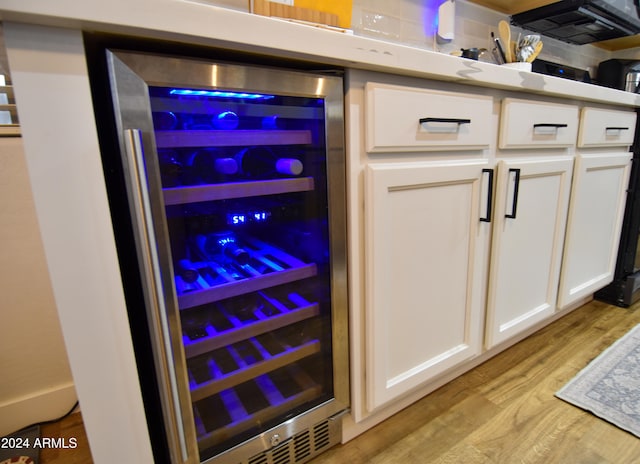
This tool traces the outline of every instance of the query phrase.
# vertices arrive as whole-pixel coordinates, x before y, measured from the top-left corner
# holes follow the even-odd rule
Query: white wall
[[[44,255],[24,153],[22,139],[18,137],[0,137],[0,293],[2,297],[0,301],[0,437],[35,422],[52,419],[67,412],[77,400],[65,349]]]
[[[0,137],[0,296],[0,437],[29,425],[61,416],[73,406],[77,399],[63,339],[46,263],[29,180],[22,137]],[[8,64],[5,53],[0,53],[0,73],[10,80]],[[4,50],[3,35],[0,27],[0,50]]]
[[[4,35],[24,139],[25,158],[45,255],[58,314],[94,460],[97,464],[117,462],[148,463],[153,462],[137,373],[106,193],[82,39],[80,31],[7,22],[3,25]]]

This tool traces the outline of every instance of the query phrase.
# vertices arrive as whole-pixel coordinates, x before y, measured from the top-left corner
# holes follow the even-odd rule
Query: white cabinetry
[[[478,229],[480,222],[481,185],[485,161],[464,164],[385,163],[369,165],[365,179],[366,299],[366,339],[367,405],[369,410],[373,410],[480,352],[482,335],[482,308],[479,301],[473,298],[474,287],[479,283],[476,267]]]
[[[366,429],[569,311],[604,283],[596,279],[610,271],[614,263],[628,173],[628,147],[635,123],[634,112],[588,108],[579,119],[579,105],[545,100],[540,97],[513,98],[514,94],[496,90],[478,92],[459,86],[358,71],[347,92],[349,139],[349,216],[352,414],[347,436]]]
[[[483,171],[488,165],[481,148],[490,146],[492,99],[488,97],[440,92],[379,84],[366,84],[366,144],[368,152],[385,153],[367,162],[364,170],[365,278],[365,369],[366,408],[373,411],[482,352],[483,300],[475,296],[482,291],[482,267],[479,263],[486,250],[490,226],[479,219],[487,214],[487,188],[490,174]],[[396,152],[414,152],[410,161],[399,161]],[[475,150],[474,157],[468,158],[468,150]],[[440,153],[446,145],[447,153]]]
[[[606,110],[588,107],[583,109],[578,140],[579,152],[576,157],[559,293],[558,306],[562,309],[600,289],[612,281],[623,218],[631,155],[627,149],[632,142],[637,115],[632,112]]]
[[[553,315],[555,308],[571,179],[572,157],[561,156],[553,158],[499,161],[496,199],[496,210],[493,232],[487,311],[486,338],[487,348],[496,345]]]
[[[578,107],[506,98],[502,104],[500,135],[500,147],[506,150],[499,154],[496,195],[490,270],[486,317],[486,347],[490,348],[499,344],[552,316],[555,312],[573,164],[573,157],[564,148],[575,144],[578,127]]]

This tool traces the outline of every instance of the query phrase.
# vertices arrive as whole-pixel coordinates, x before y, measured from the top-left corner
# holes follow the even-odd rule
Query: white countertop
[[[73,0],[0,0],[0,19],[131,35],[227,48],[318,62],[324,64],[386,72],[504,89],[517,90],[611,104],[640,107],[640,95],[528,72],[523,72],[491,64],[464,59],[426,50],[343,33],[251,14],[192,1],[178,0],[88,0],[81,2]]]

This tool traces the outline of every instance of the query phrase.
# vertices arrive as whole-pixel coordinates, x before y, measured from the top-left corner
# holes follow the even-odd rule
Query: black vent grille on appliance
[[[637,0],[563,0],[558,2],[513,15],[511,19],[512,24],[566,42],[576,44],[584,44],[628,36],[640,33],[640,8]]]

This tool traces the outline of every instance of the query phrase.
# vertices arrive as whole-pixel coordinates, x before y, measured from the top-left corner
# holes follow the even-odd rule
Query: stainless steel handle
[[[141,131],[137,129],[129,129],[125,130],[124,144],[127,155],[129,183],[132,187],[131,194],[135,197],[133,203],[135,217],[134,224],[143,243],[140,249],[141,267],[145,297],[150,310],[149,314],[156,329],[155,338],[155,346],[162,350],[160,357],[162,361],[161,369],[162,381],[160,388],[163,398],[170,408],[174,415],[174,421],[169,417],[165,418],[168,422],[174,439],[178,444],[183,463],[189,459],[177,385],[175,364],[172,357],[171,340],[164,295],[161,284],[160,265],[157,250],[156,239],[153,224],[147,179],[145,169],[144,154]]]

